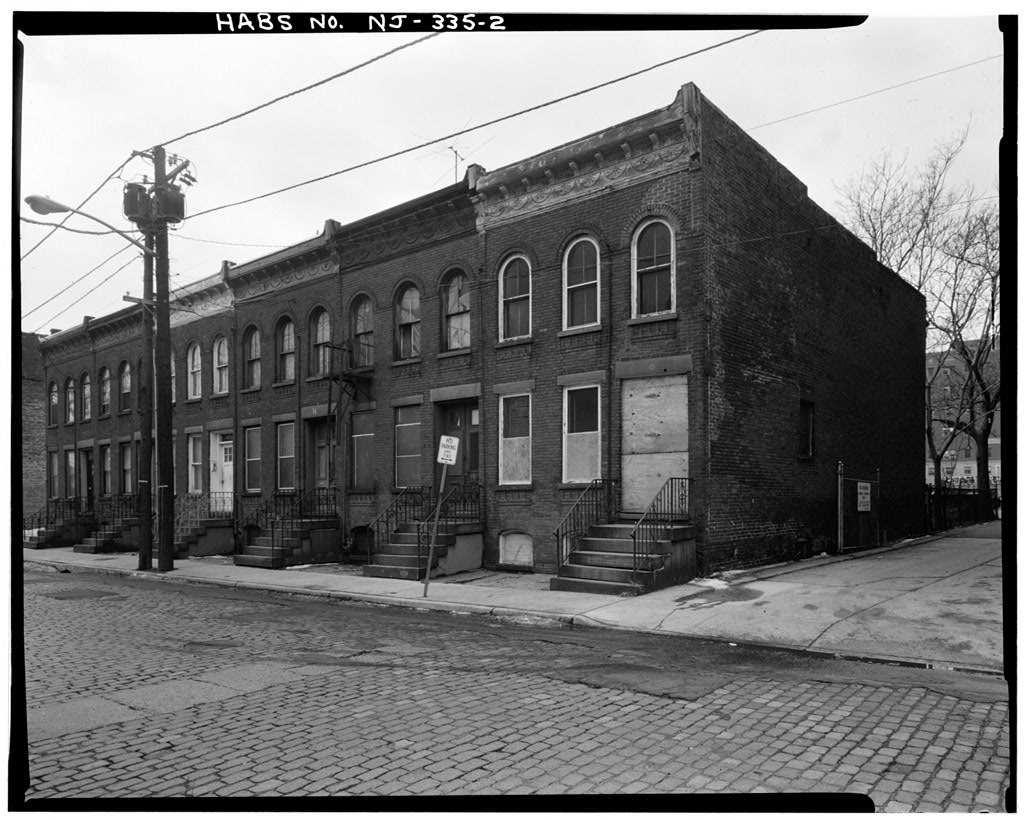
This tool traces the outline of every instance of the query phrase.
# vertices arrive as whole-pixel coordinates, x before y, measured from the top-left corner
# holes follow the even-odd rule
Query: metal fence
[[[926,529],[932,533],[961,526],[993,520],[998,516],[1002,501],[999,482],[994,482],[988,492],[983,492],[973,485],[966,482],[955,482],[925,486]]]

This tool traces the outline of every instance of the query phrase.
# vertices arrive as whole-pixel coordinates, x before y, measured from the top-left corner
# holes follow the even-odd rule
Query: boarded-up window
[[[421,482],[421,434],[420,415],[421,409],[419,405],[395,408],[395,482],[397,487],[418,486]]]
[[[531,461],[530,394],[525,395],[503,396],[500,403],[499,484],[525,484],[532,480]]]
[[[567,388],[565,394],[563,481],[568,482],[588,481],[601,477],[600,434],[600,389],[597,385],[577,388]]]
[[[368,413],[353,414],[351,419],[352,489],[358,491],[372,491],[374,487],[374,456],[373,452],[374,436],[373,413]]]
[[[533,539],[529,534],[518,532],[501,533],[499,541],[499,563],[505,565],[533,567]]]

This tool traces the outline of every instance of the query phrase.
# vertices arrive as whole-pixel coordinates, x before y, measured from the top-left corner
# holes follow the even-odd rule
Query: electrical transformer
[[[178,189],[174,187],[169,187],[157,191],[156,198],[156,218],[172,222],[179,222],[183,220],[185,215],[185,201],[184,194]]]
[[[149,198],[145,186],[137,183],[127,183],[124,188],[123,206],[124,214],[130,221],[139,221],[149,218]]]

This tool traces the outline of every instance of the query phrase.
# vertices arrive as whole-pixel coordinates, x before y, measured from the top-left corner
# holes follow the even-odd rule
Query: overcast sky
[[[245,205],[188,219],[170,235],[171,288],[216,273],[225,258],[240,263],[317,235],[328,218],[347,223],[453,183],[471,161],[491,170],[671,103],[680,85],[690,81],[808,185],[811,198],[836,215],[837,188],[886,148],[922,164],[937,143],[970,126],[970,137],[954,174],[976,186],[976,196],[995,196],[998,177],[997,149],[1002,130],[1002,41],[995,16],[964,18],[873,18],[859,27],[821,31],[767,31],[556,105],[385,162]],[[444,33],[262,111],[168,145],[168,152],[191,160],[197,183],[187,191],[187,211],[193,214],[320,176],[595,85],[750,31]],[[21,196],[37,192],[77,206],[133,151],[150,148],[422,38],[424,34],[289,34],[271,35],[24,37]],[[88,273],[126,243],[120,237],[58,231],[21,262],[22,330],[66,328],[124,307],[123,294],[141,295],[142,263],[136,251],[127,251]],[[133,227],[121,216],[123,183],[152,173],[150,163],[135,158],[83,208],[126,231]],[[49,229],[20,221],[21,254],[28,252]],[[73,215],[66,225],[83,230],[104,230],[93,222]],[[60,217],[40,217],[22,205],[21,217],[55,223]],[[869,94],[865,98],[797,117],[822,106]],[[40,304],[78,278],[80,282],[41,308]],[[940,72],[947,73],[880,93],[875,92]]]

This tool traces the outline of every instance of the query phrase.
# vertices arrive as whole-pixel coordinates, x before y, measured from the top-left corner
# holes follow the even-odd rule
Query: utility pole
[[[156,207],[154,231],[156,257],[156,336],[157,456],[159,468],[158,486],[160,511],[158,569],[162,572],[173,570],[173,547],[174,475],[173,468],[170,375],[169,277],[167,217],[160,203],[167,187],[166,156],[163,146],[156,146],[153,150],[155,177],[154,200]]]
[[[139,547],[139,570],[150,570],[152,565],[153,528],[152,523],[153,488],[151,484],[152,470],[153,390],[154,381],[153,374],[154,363],[153,348],[153,256],[151,252],[144,255],[144,271],[142,309],[142,366],[139,378],[140,451],[139,456],[139,516],[141,521]],[[154,244],[152,225],[145,226],[145,242],[148,249],[153,252]]]

